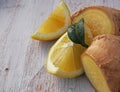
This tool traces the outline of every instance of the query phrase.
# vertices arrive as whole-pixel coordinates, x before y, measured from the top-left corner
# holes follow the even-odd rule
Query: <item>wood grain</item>
[[[94,90],[88,81],[85,76],[77,77],[79,78],[69,79],[62,79],[48,74],[45,69],[44,65],[46,64],[46,60],[47,54],[49,49],[55,41],[47,42],[36,41],[31,39],[30,36],[44,20],[56,6],[59,2],[61,0],[0,0],[0,92],[52,92],[94,92]],[[74,13],[75,11],[87,6],[94,5],[100,5],[107,6],[115,8],[120,9],[120,0],[65,0],[70,9],[71,13]]]
[[[44,65],[41,69],[34,77],[30,82],[30,84],[29,84],[26,92],[94,92],[94,90],[91,86],[91,85],[85,76],[86,75],[72,79],[64,79],[56,77],[47,73],[46,70],[45,66]]]

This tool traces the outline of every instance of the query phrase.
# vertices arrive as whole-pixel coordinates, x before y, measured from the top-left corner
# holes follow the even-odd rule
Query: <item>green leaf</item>
[[[78,23],[72,24],[72,25],[68,27],[68,36],[71,40],[72,41],[75,43],[80,44],[85,47],[87,48],[88,46],[85,42],[85,38],[84,25],[84,19],[83,18],[81,19],[80,20]]]
[[[76,35],[75,31],[75,27],[74,26],[76,25],[70,25],[72,26],[68,27],[68,36],[72,42],[79,44],[79,39],[74,35]]]

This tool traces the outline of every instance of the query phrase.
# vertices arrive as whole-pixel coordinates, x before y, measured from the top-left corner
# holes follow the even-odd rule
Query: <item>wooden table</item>
[[[72,79],[64,79],[53,76],[47,73],[45,67],[47,54],[49,49],[53,43],[56,41],[46,42],[36,41],[31,39],[30,36],[50,13],[55,7],[59,2],[61,0],[0,0],[0,92],[95,92],[94,89],[89,82],[85,76],[85,75]],[[71,13],[73,13],[77,10],[86,6],[95,5],[101,5],[113,7],[119,9],[120,9],[120,0],[66,0],[66,2],[70,9]]]

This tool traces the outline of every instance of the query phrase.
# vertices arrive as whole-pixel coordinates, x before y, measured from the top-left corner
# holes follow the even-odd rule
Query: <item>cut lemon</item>
[[[63,78],[73,78],[78,76],[82,74],[83,72],[83,68],[81,63],[80,56],[83,52],[85,49],[85,48],[78,44],[74,44],[68,37],[67,33],[65,33],[52,47],[49,52],[47,60],[47,71],[52,74]],[[87,30],[85,34],[87,35],[84,37],[87,37],[87,41],[86,41],[88,45],[91,42],[92,38],[92,34],[88,32],[90,32],[90,30],[86,27],[85,26],[85,30]]]
[[[50,14],[48,18],[43,22],[35,33],[33,33],[31,37],[34,39],[41,40],[51,40],[55,39],[59,37],[64,33],[65,33],[65,32],[67,28],[71,23],[71,19],[70,12],[67,6],[63,0],[61,0],[61,1],[54,11]]]

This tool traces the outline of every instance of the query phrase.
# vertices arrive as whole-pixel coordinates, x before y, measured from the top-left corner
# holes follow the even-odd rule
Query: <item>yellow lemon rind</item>
[[[84,70],[82,66],[79,70],[77,70],[71,72],[67,72],[63,71],[58,67],[55,66],[51,61],[51,57],[52,53],[54,50],[54,49],[57,45],[67,34],[67,31],[56,43],[52,46],[48,54],[47,62],[46,66],[47,70],[48,73],[49,71],[49,73],[62,78],[74,78],[83,74],[84,72]]]
[[[66,17],[65,22],[65,23],[64,27],[63,27],[56,32],[47,34],[43,34],[37,31],[31,35],[32,40],[33,39],[46,41],[53,40],[58,38],[63,34],[65,33],[68,27],[71,23],[71,17],[70,12],[68,7],[63,0],[60,2],[62,6],[63,6],[65,10],[64,9]]]
[[[47,72],[49,72],[49,73],[62,78],[74,78],[79,76],[83,74],[84,72],[83,68],[80,69],[72,72],[66,72],[62,71],[57,67],[56,67],[51,63],[50,62],[46,63],[50,65],[49,66],[47,65]]]

